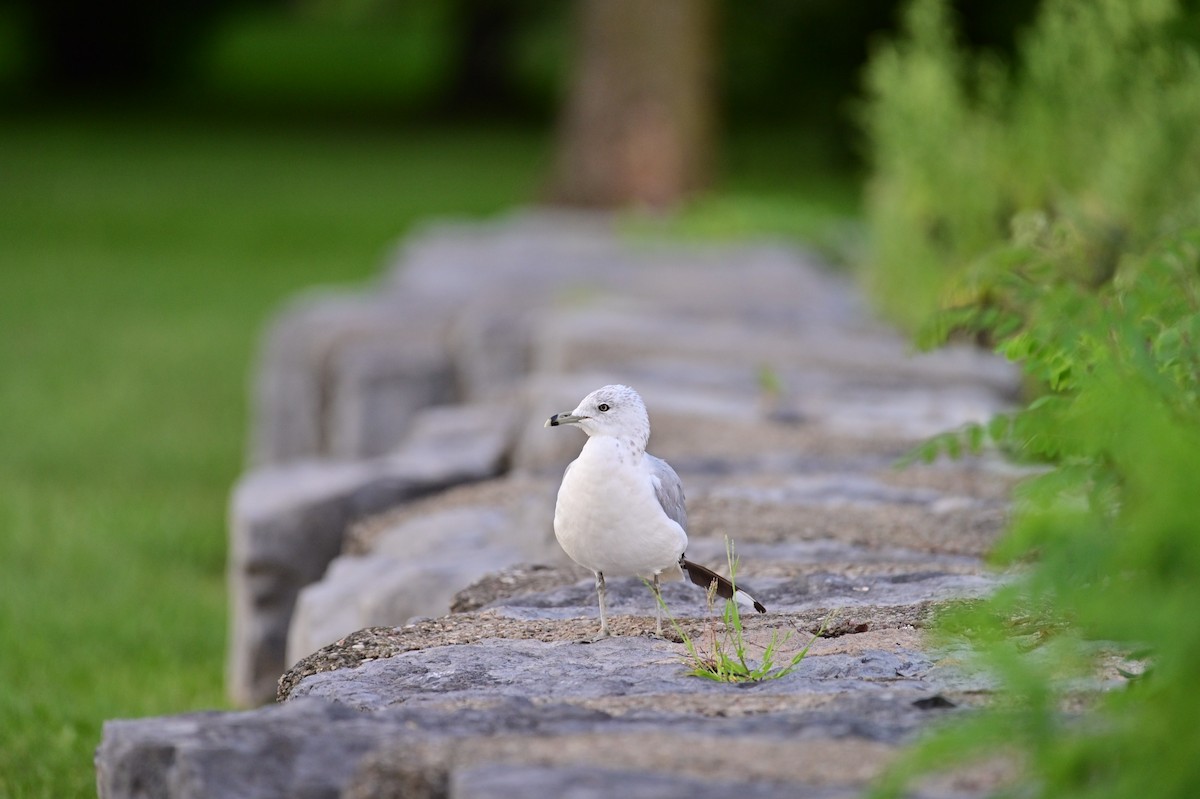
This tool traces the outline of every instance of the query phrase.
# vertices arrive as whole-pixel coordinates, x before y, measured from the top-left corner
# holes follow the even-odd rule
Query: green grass
[[[689,675],[717,682],[736,683],[752,683],[784,678],[799,666],[813,645],[828,627],[828,617],[802,648],[794,652],[782,665],[776,660],[797,631],[788,630],[780,637],[779,630],[772,630],[770,638],[755,656],[751,651],[751,644],[746,641],[738,603],[726,598],[719,622],[716,610],[717,586],[715,580],[707,591],[708,621],[701,641],[688,636],[669,610],[660,592],[653,591],[661,612],[666,615],[676,634],[685,646],[686,652],[682,659]],[[726,537],[725,542],[730,582],[736,587],[737,559],[732,541]]]
[[[92,755],[103,720],[223,707],[222,674],[225,643],[225,512],[228,490],[242,469],[246,419],[246,381],[260,326],[284,297],[316,283],[355,283],[375,276],[392,243],[415,221],[436,215],[487,215],[533,199],[545,171],[548,136],[522,130],[392,130],[323,126],[282,128],[145,114],[131,117],[15,118],[0,123],[0,729],[0,798],[92,796]],[[821,182],[803,182],[811,161],[796,157],[784,136],[772,134],[736,139],[724,185],[727,195],[785,197],[789,186],[829,194]],[[845,180],[829,204],[840,210],[854,191]],[[767,168],[774,148],[779,168]]]
[[[225,507],[228,490],[241,469],[246,415],[246,377],[259,328],[273,307],[290,293],[315,283],[358,282],[377,273],[382,257],[405,227],[426,215],[491,213],[531,198],[542,170],[543,137],[527,133],[439,131],[405,134],[327,129],[315,132],[209,127],[148,117],[142,120],[8,120],[0,129],[0,627],[0,797],[66,797],[93,794],[92,754],[103,720],[223,706],[222,669],[225,641]]]

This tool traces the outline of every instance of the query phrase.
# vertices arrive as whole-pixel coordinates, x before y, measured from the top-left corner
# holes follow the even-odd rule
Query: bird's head
[[[594,391],[585,397],[573,411],[553,415],[546,422],[546,427],[569,425],[580,427],[590,436],[610,436],[629,441],[644,450],[650,430],[647,410],[639,394],[633,389],[623,385],[608,385]]]

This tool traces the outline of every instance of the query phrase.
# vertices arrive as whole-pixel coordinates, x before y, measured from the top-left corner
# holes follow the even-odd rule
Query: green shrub
[[[997,563],[1014,567],[1013,578],[992,598],[944,617],[941,634],[971,643],[972,660],[996,675],[1000,690],[989,706],[925,740],[892,770],[879,793],[893,796],[917,773],[977,757],[1006,756],[1022,766],[1013,795],[1055,797],[1194,797],[1200,784],[1200,701],[1193,688],[1200,657],[1200,532],[1194,505],[1200,478],[1200,135],[1200,56],[1186,35],[1198,16],[1166,0],[1073,2],[1048,0],[1011,68],[987,59],[970,60],[955,45],[943,2],[917,0],[910,13],[908,39],[882,52],[870,71],[874,98],[868,112],[878,173],[868,205],[878,265],[874,280],[886,303],[909,302],[907,314],[893,307],[930,347],[965,333],[1023,366],[1037,398],[1014,413],[937,437],[916,454],[929,458],[996,444],[1014,457],[1050,466],[1017,489],[1012,523],[994,553]]]
[[[943,634],[972,642],[980,664],[1001,677],[1002,700],[970,722],[970,735],[957,727],[929,741],[894,776],[957,757],[994,753],[996,744],[1021,753],[1041,797],[1126,797],[1141,785],[1154,797],[1193,796],[1199,783],[1200,701],[1193,689],[1200,644],[1200,531],[1194,506],[1200,462],[1200,230],[1193,230],[1138,257],[1127,257],[1109,284],[1097,291],[1037,272],[1054,270],[1043,263],[1076,251],[1077,242],[1049,234],[1056,244],[1024,251],[1027,259],[1015,268],[995,270],[995,304],[960,310],[941,318],[937,330],[978,329],[999,337],[999,350],[1020,362],[1048,390],[1037,400],[1015,414],[939,437],[922,448],[925,456],[976,448],[990,439],[1018,457],[1049,461],[1055,467],[1024,483],[1015,497],[1014,521],[993,556],[1002,566],[1030,562],[1010,585],[985,604],[967,607],[944,619]],[[1097,683],[1115,660],[1148,655],[1149,672],[1134,685],[1104,694],[1093,715],[1075,720],[1062,712],[1066,698]]]
[[[1016,64],[1010,67],[987,55],[971,59],[957,44],[945,0],[916,0],[908,10],[905,38],[877,52],[866,74],[870,100],[863,115],[870,140],[873,171],[865,205],[872,233],[871,284],[884,309],[902,324],[914,329],[941,303],[961,300],[945,287],[979,256],[1011,239],[1013,215],[1037,211],[1054,221],[1067,219],[1091,257],[1070,264],[1079,279],[1095,284],[1105,282],[1123,251],[1138,251],[1156,238],[1200,219],[1196,188],[1200,183],[1200,57],[1189,35],[1193,27],[1172,0],[1051,0],[1045,3],[1036,25],[1021,40]]]

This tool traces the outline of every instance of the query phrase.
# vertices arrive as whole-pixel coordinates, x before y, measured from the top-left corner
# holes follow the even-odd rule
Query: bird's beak
[[[561,413],[552,415],[546,422],[544,426],[548,427],[574,424],[588,417],[575,415],[571,413]]]

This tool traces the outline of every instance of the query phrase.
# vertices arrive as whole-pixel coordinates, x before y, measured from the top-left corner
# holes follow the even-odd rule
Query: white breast
[[[686,548],[687,538],[685,531],[665,514],[654,492],[651,475],[642,454],[612,437],[590,437],[577,460],[568,468],[559,491],[554,520],[554,529],[559,543],[571,558],[584,567],[610,575],[637,575],[649,577],[658,572],[674,569]]]

